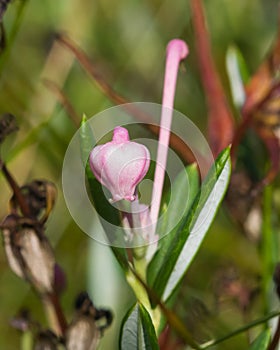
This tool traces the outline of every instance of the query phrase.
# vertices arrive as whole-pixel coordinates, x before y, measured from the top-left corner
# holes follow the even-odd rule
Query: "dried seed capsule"
[[[33,181],[25,185],[20,188],[22,194],[28,207],[30,212],[30,216],[38,220],[42,223],[46,221],[50,213],[54,206],[57,195],[57,191],[55,185],[51,182],[43,180],[33,180]],[[17,199],[14,195],[10,200],[11,212],[19,214],[19,202],[18,204]]]
[[[96,349],[100,339],[100,332],[97,327],[94,319],[90,316],[83,315],[79,315],[74,318],[67,331],[66,336],[66,346],[67,350],[94,350]]]
[[[44,234],[42,226],[35,224],[27,218],[23,218],[13,214],[8,216],[1,225],[4,242],[4,246],[9,265],[13,272],[21,278],[26,279],[39,293],[48,293],[53,291],[54,277],[54,270],[55,260],[52,248]]]
[[[49,330],[45,330],[47,331],[41,331],[37,336],[35,340],[34,349],[35,350],[57,350],[58,348],[59,340],[55,334],[51,331]]]
[[[103,333],[103,330],[107,328],[111,324],[112,320],[112,315],[109,310],[97,309],[94,306],[87,293],[82,291],[77,298],[75,303],[76,313],[72,322],[68,328],[66,335],[66,346],[67,350],[95,350]]]

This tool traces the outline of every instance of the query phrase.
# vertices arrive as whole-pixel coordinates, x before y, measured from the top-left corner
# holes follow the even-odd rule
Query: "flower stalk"
[[[167,161],[168,149],[173,110],[176,85],[178,70],[180,61],[187,57],[189,51],[185,42],[179,39],[175,39],[170,41],[167,47],[166,65],[164,83],[162,105],[161,121],[160,126],[159,143],[157,153],[157,157],[152,197],[151,212],[151,219],[153,224],[155,225],[158,217],[161,201],[165,170]]]
[[[179,39],[174,39],[168,43],[167,51],[160,128],[159,138],[151,206],[149,207],[139,202],[138,198],[137,187],[147,173],[150,163],[150,155],[148,149],[143,145],[130,141],[128,131],[124,128],[119,126],[114,129],[112,141],[95,147],[91,151],[89,159],[90,168],[96,179],[110,191],[112,196],[111,202],[117,202],[123,218],[122,225],[126,232],[126,240],[131,245],[135,245],[132,250],[132,257],[130,261],[134,271],[138,274],[146,286],[146,279],[147,266],[157,248],[157,242],[156,224],[160,208],[169,144],[177,77],[180,62],[187,57],[189,51],[185,42]],[[156,330],[158,332],[161,318],[159,307],[152,309],[147,291],[130,270],[128,270],[126,277],[138,300],[145,306],[153,321]],[[149,249],[142,246],[149,244]],[[125,209],[129,206],[129,212]]]

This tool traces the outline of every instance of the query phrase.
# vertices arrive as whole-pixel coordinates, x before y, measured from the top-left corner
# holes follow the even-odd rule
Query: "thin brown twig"
[[[87,56],[84,51],[75,44],[70,38],[63,34],[58,34],[57,37],[58,42],[70,50],[74,55],[85,70],[95,81],[101,91],[111,100],[116,104],[125,104],[130,102],[127,99],[119,94],[108,84],[107,84],[103,78],[97,70],[92,62]]]
[[[120,105],[124,105],[123,107],[126,111],[132,115],[138,120],[150,131],[157,136],[159,135],[159,126],[154,124],[150,123],[151,118],[144,112],[137,108],[126,98],[118,93],[108,84],[97,70],[94,64],[88,57],[84,51],[80,48],[67,36],[62,34],[58,34],[57,37],[58,42],[64,46],[72,52],[78,61],[84,69],[96,83],[98,88],[115,104]],[[172,133],[170,139],[170,145],[186,163],[192,163],[197,161],[189,147],[185,143],[181,138],[176,135],[177,134]],[[198,161],[203,163],[203,159],[202,155]]]
[[[61,336],[65,335],[65,333],[67,329],[67,322],[64,314],[58,297],[56,293],[51,293],[53,294],[49,294],[42,296],[42,301],[46,308],[46,312],[57,333]]]
[[[201,0],[191,0],[190,5],[192,12],[192,20],[194,28],[197,54],[201,78],[203,84],[208,106],[208,125],[209,141],[213,152],[216,155],[231,143],[234,131],[233,118],[221,81],[216,69],[211,50],[210,37],[207,29],[203,6]]]
[[[20,188],[13,176],[11,174],[6,166],[0,158],[0,168],[6,180],[13,192],[13,193],[17,200],[20,208],[24,216],[30,216],[30,210],[26,202],[24,197],[21,192]]]
[[[76,127],[79,127],[81,122],[81,118],[79,117],[70,101],[60,87],[56,83],[52,81],[47,79],[43,79],[43,82],[46,87],[56,96],[58,100],[65,109],[69,116],[72,121]]]

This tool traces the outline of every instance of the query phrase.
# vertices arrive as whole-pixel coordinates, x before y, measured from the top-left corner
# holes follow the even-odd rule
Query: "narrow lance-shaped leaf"
[[[197,196],[190,210],[182,224],[177,231],[173,241],[165,255],[164,261],[162,263],[152,287],[164,301],[169,299],[176,287],[183,277],[199,248],[214,218],[218,208],[224,195],[229,181],[231,164],[230,161],[230,148],[226,148],[219,156],[210,171],[206,179],[202,185],[200,193]]]
[[[137,302],[129,311],[125,317],[122,325],[120,341],[120,349],[123,350],[155,350],[159,349],[159,348],[155,331],[151,318],[144,306]]]
[[[270,329],[266,329],[261,333],[251,345],[249,350],[266,350],[268,347],[270,339],[270,335],[271,335]]]
[[[168,204],[166,211],[161,213],[164,218],[161,226],[157,229],[157,233],[163,237],[159,242],[159,247],[148,267],[148,279],[149,285],[152,285],[157,276],[170,246],[172,245],[179,227],[182,221],[187,214],[199,190],[199,177],[196,163],[188,166],[179,173],[172,185],[172,187],[164,199],[163,202]]]
[[[95,140],[91,128],[85,115],[83,115],[80,127],[80,132],[81,152],[82,161],[85,167],[86,166],[87,166],[89,154],[92,149],[95,145]],[[87,169],[87,176],[93,177],[92,171],[88,172],[91,169]]]
[[[236,108],[241,108],[243,105],[246,97],[245,94],[245,90],[244,85],[248,80],[249,75],[247,71],[247,67],[246,66],[245,61],[241,53],[236,46],[230,46],[226,53],[226,65],[231,91],[233,101]]]

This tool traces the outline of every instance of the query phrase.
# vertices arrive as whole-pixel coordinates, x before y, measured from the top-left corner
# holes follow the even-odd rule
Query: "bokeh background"
[[[85,113],[89,117],[113,105],[98,89],[93,81],[84,71],[69,51],[54,41],[56,33],[66,32],[88,55],[98,71],[111,86],[132,101],[161,102],[166,43],[172,38],[179,37],[187,41],[190,48],[190,56],[182,66],[178,83],[175,104],[176,109],[185,114],[206,134],[207,114],[205,98],[198,69],[190,10],[188,1],[175,0],[90,0],[15,0],[10,3],[3,20],[8,45],[0,56],[0,113],[8,112],[15,115],[20,129],[18,133],[7,140],[1,150],[2,155],[20,185],[36,178],[43,178],[54,182],[58,189],[58,201],[47,225],[47,234],[54,247],[57,260],[67,274],[67,287],[62,297],[62,302],[67,318],[71,319],[74,298],[81,290],[88,290],[97,307],[111,307],[115,316],[113,325],[106,333],[100,349],[117,349],[120,321],[133,301],[133,296],[121,272],[108,247],[96,243],[83,233],[72,220],[65,204],[61,187],[61,174],[64,155],[68,144],[77,129],[55,96],[43,83],[44,78],[54,81],[60,86],[73,105],[78,115]],[[223,279],[235,279],[245,288],[258,289],[262,273],[260,245],[246,236],[230,217],[228,208],[222,208],[186,277],[176,309],[200,340],[218,336],[236,328],[251,318],[262,316],[269,308],[261,296],[257,296],[248,312],[241,312],[238,299],[223,292]],[[214,58],[226,92],[230,99],[229,81],[226,73],[225,56],[230,45],[236,45],[242,54],[251,75],[265,57],[271,47],[277,33],[278,0],[208,0],[204,3],[211,38]],[[20,349],[21,334],[10,326],[9,321],[23,307],[29,308],[34,318],[46,324],[41,303],[29,286],[9,271],[2,246],[0,250],[0,349],[11,350]],[[8,201],[11,193],[4,179],[0,175],[0,219],[4,218],[8,210]],[[255,330],[248,334],[243,334],[216,347],[218,349],[246,349],[246,337],[254,337]],[[274,193],[276,203],[280,192],[275,187]],[[273,285],[270,292],[273,300]]]

